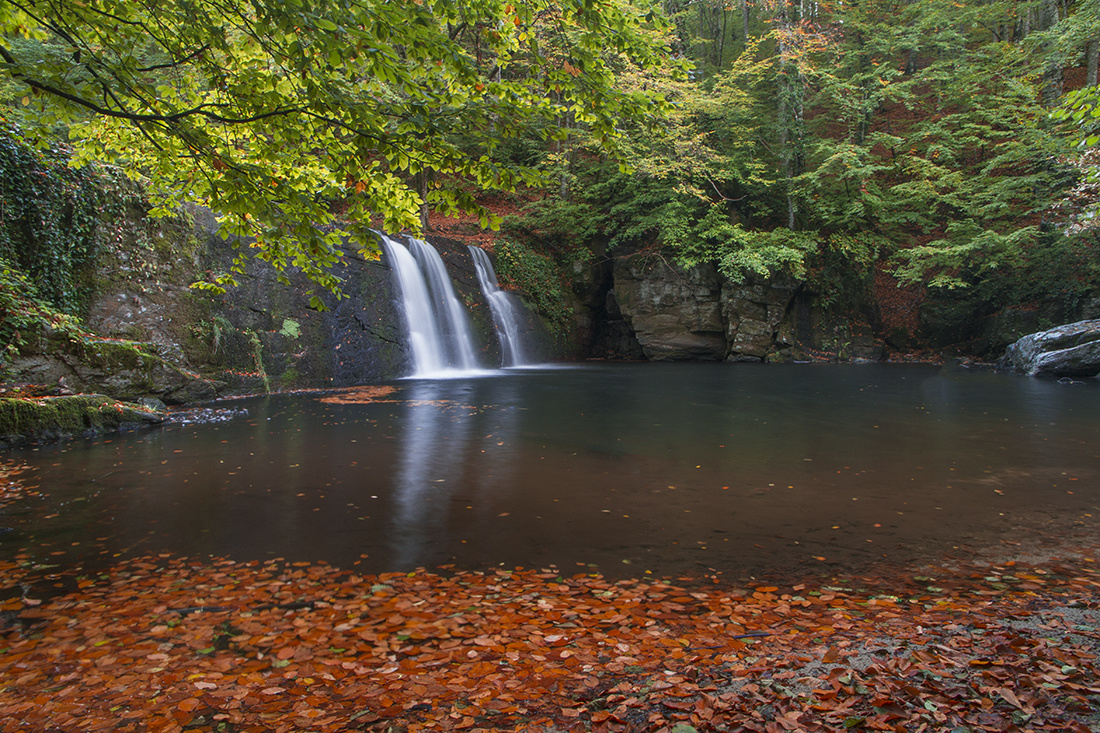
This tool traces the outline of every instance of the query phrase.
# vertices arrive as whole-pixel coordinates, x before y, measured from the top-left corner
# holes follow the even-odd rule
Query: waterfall
[[[412,238],[408,248],[381,234],[384,251],[394,272],[408,329],[413,365],[413,376],[429,376],[448,371],[471,371],[479,368],[474,351],[472,337],[464,308],[457,298],[441,257],[431,244]]]
[[[476,268],[477,275],[482,291],[488,302],[501,346],[504,366],[519,366],[527,363],[520,338],[519,306],[514,302],[514,296],[500,289],[492,263],[487,254],[478,247],[470,245],[469,249]]]

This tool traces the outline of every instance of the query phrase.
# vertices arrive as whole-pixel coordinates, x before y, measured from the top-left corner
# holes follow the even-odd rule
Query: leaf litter
[[[732,731],[1090,731],[1099,727],[1100,571],[1087,550],[1070,560],[884,569],[877,575],[757,582],[737,588],[715,578],[613,580],[594,574],[563,575],[557,570],[440,571],[357,575],[325,564],[192,559],[161,555],[123,561],[93,578],[78,578],[75,591],[46,599],[34,598],[36,585],[60,577],[28,561],[0,563],[0,731],[419,731],[423,730]]]

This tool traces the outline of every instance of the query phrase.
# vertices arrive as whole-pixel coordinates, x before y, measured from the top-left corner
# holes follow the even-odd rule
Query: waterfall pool
[[[249,398],[217,404],[231,418],[10,451],[5,459],[31,466],[24,478],[39,494],[0,508],[0,556],[93,567],[125,556],[167,552],[188,556],[325,561],[370,572],[430,567],[554,567],[619,575],[828,570],[1032,539],[1096,536],[1100,497],[1100,384],[1071,384],[925,365],[598,364],[556,368],[502,370],[474,378],[408,380],[358,389]]]

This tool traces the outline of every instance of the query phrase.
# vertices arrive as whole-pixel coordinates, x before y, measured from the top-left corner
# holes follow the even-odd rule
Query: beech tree
[[[204,204],[220,213],[223,236],[249,238],[251,252],[284,273],[295,267],[326,288],[338,288],[330,267],[339,260],[341,235],[347,234],[365,251],[373,251],[372,223],[389,231],[421,231],[425,206],[444,213],[475,212],[488,227],[492,217],[473,198],[477,189],[505,189],[539,180],[536,169],[498,162],[493,153],[503,140],[523,134],[555,139],[563,134],[562,122],[584,127],[605,153],[619,152],[621,120],[639,121],[663,113],[664,103],[652,92],[616,89],[612,67],[658,68],[670,53],[649,29],[664,23],[658,15],[606,0],[266,0],[235,4],[218,0],[17,0],[0,4],[0,76],[22,88],[20,122],[28,139],[46,140],[50,131],[64,130],[74,151],[74,164],[107,160],[148,181],[158,214],[185,200]],[[347,227],[332,214],[333,201],[347,201]],[[231,272],[206,285],[216,288],[236,282]],[[554,56],[543,51],[547,37],[553,37]],[[239,252],[234,270],[240,272],[246,256]]]

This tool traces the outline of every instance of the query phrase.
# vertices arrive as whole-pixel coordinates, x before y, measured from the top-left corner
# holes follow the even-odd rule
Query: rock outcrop
[[[1075,322],[1025,336],[1010,346],[999,364],[1003,368],[1032,376],[1051,377],[1093,377],[1100,373],[1100,319]]]
[[[661,258],[636,255],[614,261],[614,296],[622,316],[634,333],[647,359],[654,360],[723,360],[726,354],[726,339],[721,307],[721,285],[715,265],[704,264],[688,269],[674,267]]]
[[[640,254],[615,260],[613,299],[648,360],[760,361],[776,350],[776,334],[797,289],[797,283],[787,278],[749,279],[741,283],[734,283],[722,277],[713,263],[704,263],[691,268],[678,267],[659,257]]]
[[[751,280],[740,284],[727,281],[722,284],[721,305],[728,348],[725,357],[727,361],[760,361],[774,350],[777,332],[797,287],[797,283],[787,277],[767,281]]]
[[[117,400],[136,401],[145,398],[154,398],[173,405],[213,400],[226,385],[215,380],[205,379],[152,351],[157,345],[116,339],[77,338],[59,331],[43,332],[27,352],[16,357],[8,368],[21,382],[44,385],[56,385],[56,392],[102,392]]]
[[[43,442],[62,438],[96,434],[158,424],[167,418],[162,405],[150,407],[143,404],[120,402],[100,394],[49,397],[41,399],[0,398],[0,446],[10,446],[30,442]]]

